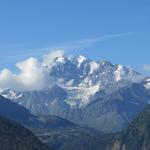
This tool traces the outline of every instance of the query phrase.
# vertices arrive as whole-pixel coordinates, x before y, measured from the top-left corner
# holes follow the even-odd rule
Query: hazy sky
[[[41,59],[43,55],[53,49],[65,49],[67,54],[82,54],[97,60],[108,60],[116,64],[121,64],[131,66],[144,74],[143,67],[144,65],[145,70],[150,71],[150,0],[12,0],[0,0],[0,69],[7,67],[11,69],[14,69],[15,62],[25,59],[31,56]],[[150,74],[149,72],[145,74]]]

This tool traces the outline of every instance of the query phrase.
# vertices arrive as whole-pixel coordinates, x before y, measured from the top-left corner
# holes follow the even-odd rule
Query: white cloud
[[[150,83],[148,83],[143,86],[147,89],[150,89]]]
[[[81,44],[91,44],[99,42],[101,42],[112,39],[122,37],[128,36],[134,33],[130,32],[126,32],[128,33],[122,33],[114,34],[103,36],[92,38],[83,39],[78,41],[76,41],[76,43]]]
[[[16,64],[17,68],[20,69],[21,73],[17,76],[19,81],[21,81],[21,84],[24,85],[25,89],[28,88],[32,90],[36,90],[44,87],[47,86],[48,80],[50,80],[50,78],[47,71],[37,59],[33,58],[30,58],[25,61],[20,62]]]
[[[10,88],[11,89],[27,91],[34,90],[38,90],[52,85],[53,83],[50,76],[49,77],[49,73],[46,67],[42,66],[44,65],[42,64],[52,66],[53,63],[56,57],[59,57],[63,55],[63,52],[61,51],[53,51],[53,52],[49,54],[44,56],[43,62],[39,62],[37,59],[32,57],[26,60],[16,63],[16,67],[19,69],[19,73],[17,74],[13,73],[9,70],[7,69],[3,69],[0,73],[0,88],[1,90]]]
[[[137,73],[133,70],[130,68],[129,67],[127,73],[125,69],[122,65],[118,65],[118,67],[116,71],[114,72],[115,76],[115,78],[117,82],[123,79],[124,80],[129,81],[133,83],[137,83],[142,81],[140,80],[143,80],[143,76]]]
[[[145,88],[149,90],[150,88],[150,78],[148,78],[147,80],[146,78],[146,83],[144,85]]]
[[[149,72],[150,70],[150,64],[145,64],[143,67],[144,71],[145,71]]]
[[[44,56],[43,61],[43,65],[45,66],[49,66],[47,67],[51,68],[56,58],[61,57],[65,54],[64,53],[62,50],[55,50],[57,51],[52,51],[52,52]]]

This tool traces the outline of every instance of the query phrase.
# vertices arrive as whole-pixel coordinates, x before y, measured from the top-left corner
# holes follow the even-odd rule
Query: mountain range
[[[148,105],[131,123],[126,129],[119,133],[115,134],[102,134],[95,130],[88,128],[83,128],[72,123],[66,120],[53,116],[33,116],[28,110],[23,107],[18,105],[3,97],[0,97],[0,115],[4,117],[0,117],[0,148],[4,150],[9,150],[10,148],[13,150],[17,149],[28,150],[48,150],[52,149],[51,146],[56,150],[86,150],[130,150],[149,150],[150,136],[149,132],[150,126],[150,106]],[[31,132],[31,131],[35,133],[37,137]],[[45,145],[38,140],[40,139]],[[50,147],[46,146],[47,143]],[[7,113],[7,108],[9,110]],[[20,123],[21,125],[17,124]]]
[[[1,95],[25,107],[29,110],[35,115],[52,115],[61,117],[81,126],[93,128],[100,131],[107,133],[117,132],[120,131],[129,125],[129,123],[146,107],[150,100],[150,79],[143,76],[129,67],[127,67],[120,65],[115,65],[107,61],[94,61],[81,55],[73,57],[56,57],[55,60],[51,66],[46,65],[44,66],[48,71],[50,76],[53,80],[53,82],[50,82],[48,87],[38,90],[30,90],[24,91],[12,89],[6,89],[1,91]]]

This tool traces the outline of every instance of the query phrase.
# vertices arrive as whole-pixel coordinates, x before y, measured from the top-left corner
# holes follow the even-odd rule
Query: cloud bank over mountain
[[[72,84],[76,82],[81,82],[81,85],[77,85],[79,86],[87,84],[90,88],[90,86],[95,85],[104,87],[110,83],[107,83],[109,75],[111,80],[108,82],[114,82],[114,85],[119,83],[119,86],[122,82],[126,83],[130,82],[131,83],[140,82],[143,78],[143,76],[142,76],[130,68],[120,65],[114,65],[107,61],[94,61],[83,56],[67,57],[64,56],[64,51],[60,50],[55,50],[46,55],[43,56],[43,60],[39,61],[39,60],[33,57],[31,57],[25,60],[16,63],[16,66],[18,70],[18,73],[15,73],[8,69],[3,69],[0,73],[0,90],[11,89],[17,90],[20,91],[27,91],[40,90],[44,88],[53,86],[55,84],[55,80],[56,74],[62,75],[68,74],[69,76],[72,72],[72,75],[64,78],[63,77],[58,80],[63,80],[67,79],[68,83],[65,84]],[[106,77],[105,82],[106,83],[101,84],[102,77]],[[76,76],[78,77],[76,81],[75,81],[74,77]],[[64,72],[60,71],[64,70]],[[105,71],[109,70],[109,72]],[[51,75],[51,71],[53,72]]]
[[[61,50],[57,51],[54,51],[44,56],[43,61],[43,62],[38,61],[36,58],[31,57],[26,60],[19,62],[16,63],[16,66],[19,71],[19,73],[14,73],[10,70],[6,68],[7,69],[3,69],[0,73],[0,88],[1,90],[5,89],[10,88],[17,90],[29,91],[30,90],[37,90],[50,86],[49,83],[53,84],[53,81],[49,75],[49,73],[46,67],[44,67],[48,65],[49,67],[52,66],[54,59],[63,55],[63,51],[59,51]]]
[[[50,68],[53,66],[55,59],[63,56],[64,54],[65,53],[61,50],[56,50],[58,51],[53,51],[50,53],[46,55],[44,55],[43,62],[43,66],[48,66]]]

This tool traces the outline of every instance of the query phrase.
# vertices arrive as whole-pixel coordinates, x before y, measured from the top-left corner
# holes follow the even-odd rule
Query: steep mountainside
[[[150,150],[150,106],[148,106],[143,112],[139,114],[139,115],[131,124],[117,139],[114,143],[113,146],[112,150]]]
[[[17,104],[1,96],[0,97],[0,115],[4,117],[9,119],[10,120],[17,122],[27,127],[32,129],[47,130],[51,130],[61,128],[73,128],[77,126],[71,122],[66,120],[59,117],[48,115],[41,115],[37,116],[33,115],[25,108],[24,107]]]
[[[64,119],[57,117],[48,115],[46,116],[40,116],[42,115],[36,116],[32,115],[28,110],[21,106],[1,96],[0,97],[0,115],[10,119],[11,120],[15,121],[25,126],[35,134],[40,140],[49,145],[57,150],[66,149],[64,150],[77,149],[77,144],[78,146],[78,150],[92,150],[94,146],[95,150],[97,150],[102,149],[100,150],[105,150],[106,145],[111,139],[113,135],[108,135],[108,136],[98,132],[98,131],[88,128],[84,128],[70,122]]]
[[[53,79],[55,81],[55,85],[51,85],[51,83],[49,83],[50,86],[41,90],[35,91],[16,91],[12,89],[8,89],[1,92],[1,96],[2,95],[27,108],[34,114],[40,114],[47,115],[49,114],[59,116],[66,119],[78,124],[87,126],[106,132],[116,132],[121,130],[128,125],[137,114],[142,111],[145,106],[149,103],[150,99],[150,88],[149,84],[150,80],[143,78],[143,76],[138,73],[130,68],[124,66],[118,65],[114,65],[107,61],[93,61],[83,56],[77,56],[72,58],[63,56],[65,57],[56,58],[54,63],[50,66],[44,66],[49,70],[49,74]]]
[[[35,137],[35,135],[28,130],[22,126],[16,123],[10,121],[2,117],[0,117],[0,149],[3,150],[52,150],[49,147],[41,143],[37,137]]]
[[[144,88],[141,84],[133,84],[132,86],[127,88],[123,88],[109,95],[107,93],[103,92],[96,93],[95,97],[96,97],[95,101],[88,105],[84,111],[83,114],[84,118],[83,122],[86,122],[92,127],[99,129],[101,128],[101,131],[107,132],[111,132],[111,131],[115,132],[120,131],[124,128],[128,126],[128,125],[138,114],[140,112],[143,110],[149,101],[150,97],[150,92]]]

